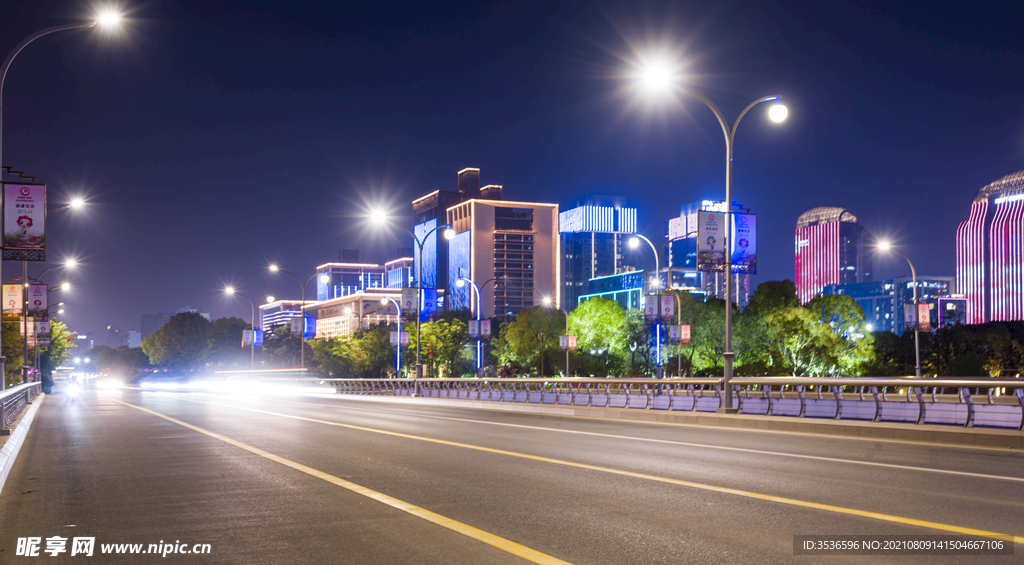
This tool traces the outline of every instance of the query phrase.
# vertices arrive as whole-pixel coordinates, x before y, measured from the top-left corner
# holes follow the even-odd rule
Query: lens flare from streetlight
[[[378,225],[386,223],[388,220],[388,215],[386,211],[382,209],[373,209],[370,214],[370,218],[373,223]]]
[[[69,204],[72,209],[78,209],[83,207],[85,203],[84,199],[80,197],[76,197],[71,200]]]
[[[69,283],[66,282],[61,285],[61,289],[65,291],[69,290],[71,286],[70,283]]]
[[[778,103],[770,107],[769,112],[769,117],[773,122],[777,123],[781,123],[787,118],[788,114],[788,110],[786,106]]]
[[[269,269],[271,272],[275,272],[279,271],[279,267],[277,265],[273,264],[272,263],[269,267]]]
[[[877,246],[880,250],[887,251],[891,248],[891,244],[888,241],[884,240],[880,240],[877,244]]]
[[[271,295],[268,295],[266,299],[267,304],[275,302],[275,297]]]
[[[639,75],[640,81],[645,90],[651,93],[661,93],[671,88],[675,76],[672,67],[663,59],[654,59],[643,62]]]
[[[224,291],[226,294],[230,295],[234,294],[235,290],[233,287],[229,286],[225,288]]]
[[[322,274],[319,278],[319,282],[326,284],[330,282],[330,276],[327,274]]]
[[[380,303],[383,305],[387,305],[388,303],[388,299],[386,298],[381,298]]]
[[[544,305],[549,305],[553,302],[552,301],[551,297],[547,296],[546,296],[544,297],[543,297],[542,301]]]
[[[640,242],[639,238],[635,237],[633,237],[629,239],[628,244],[631,249],[635,249],[639,246]]]
[[[448,240],[452,240],[455,236],[456,234],[454,230],[450,228],[447,228],[443,233],[444,237]]]
[[[108,10],[101,13],[97,16],[95,21],[100,25],[104,27],[109,27],[118,24],[122,18],[121,14],[112,10]]]
[[[71,268],[75,267],[77,264],[77,260],[72,258],[65,261],[65,266]]]
[[[458,281],[457,279],[456,286],[459,288],[463,288],[465,285],[465,280],[463,279],[459,279]]]

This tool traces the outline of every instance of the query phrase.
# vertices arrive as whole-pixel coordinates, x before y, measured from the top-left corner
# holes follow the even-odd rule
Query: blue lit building
[[[873,331],[887,331],[902,335],[904,330],[903,317],[903,304],[913,303],[913,283],[911,277],[905,276],[892,279],[857,283],[827,285],[822,290],[822,295],[840,295],[851,296],[864,312],[866,321]],[[926,303],[930,305],[933,327],[967,322],[962,314],[966,309],[966,300],[953,296],[955,291],[955,278],[951,276],[918,276],[918,298],[920,303]]]
[[[637,209],[625,207],[619,202],[606,205],[590,203],[578,205],[559,214],[559,227],[562,254],[563,302],[567,309],[574,309],[581,296],[588,293],[591,279],[615,275],[623,270],[623,245],[636,230],[637,222]]]
[[[588,282],[587,293],[578,296],[573,308],[587,300],[594,298],[605,298],[614,299],[622,308],[643,310],[644,281],[645,271],[641,270],[634,270],[611,275],[592,278]]]

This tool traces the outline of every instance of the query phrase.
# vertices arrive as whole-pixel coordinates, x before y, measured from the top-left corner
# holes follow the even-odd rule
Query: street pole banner
[[[302,335],[303,331],[302,324],[302,319],[299,317],[293,317],[290,321],[290,335]]]
[[[253,342],[253,329],[244,329],[242,335],[242,340],[241,347],[246,348],[251,347]]]
[[[724,272],[725,256],[725,250],[724,243],[725,235],[724,220],[725,214],[721,212],[698,211],[697,260],[697,270],[708,272]]]
[[[391,331],[389,334],[390,340],[390,345],[393,346],[398,346],[399,342],[399,332],[395,331]]]
[[[47,347],[51,344],[50,322],[48,317],[36,318],[35,327],[35,337],[36,345],[40,347]]]
[[[680,326],[675,325],[671,325],[669,328],[669,341],[672,343],[678,343],[680,340]]]
[[[403,288],[401,300],[402,310],[402,314],[415,314],[417,311],[416,306],[417,292],[417,288]]]
[[[400,344],[403,348],[409,345],[409,332],[407,331],[404,331],[400,332]]]
[[[491,320],[480,320],[480,334],[481,338],[486,339],[491,339]]]
[[[421,304],[420,317],[421,322],[429,321],[436,313],[437,309],[437,289],[429,288],[424,288],[422,291],[423,300]]]
[[[475,320],[470,320],[467,322],[468,332],[468,337],[472,339],[477,339],[479,336],[479,322]]]
[[[28,305],[27,312],[27,316],[40,317],[45,317],[48,315],[47,311],[48,307],[47,300],[47,285],[29,285],[26,289],[27,296],[26,299]]]
[[[917,321],[920,332],[931,332],[931,325],[930,304],[925,303],[917,305]]]
[[[657,296],[644,296],[644,317],[647,322],[654,322],[658,320],[658,309]]]
[[[577,335],[568,335],[568,349],[571,351],[575,351],[577,348]]]
[[[22,285],[12,285],[8,284],[3,286],[3,309],[6,313],[20,316],[23,310],[22,306],[23,294],[24,289]]]
[[[756,274],[756,214],[737,214],[732,215],[733,220],[731,244],[732,250],[731,261],[733,274]]]
[[[3,188],[3,256],[3,260],[45,261],[46,184],[28,184],[4,183]]]
[[[568,347],[568,336],[564,335],[560,335],[559,338],[559,349],[562,350],[566,350]]]
[[[675,296],[671,294],[667,295],[663,295],[660,297],[661,301],[661,309],[660,311],[661,319],[665,321],[670,321],[674,318]]]
[[[906,303],[904,306],[904,322],[905,324],[904,331],[914,331],[918,320],[916,308],[914,304],[910,303]]]
[[[306,340],[314,339],[316,335],[316,318],[311,316],[306,315],[305,318],[305,323],[304,328],[303,339]]]
[[[691,340],[691,329],[690,325],[679,325],[680,331],[680,342],[684,344],[689,344]]]
[[[254,329],[254,336],[255,342],[253,348],[262,348],[264,340],[264,334],[263,330],[259,329]]]

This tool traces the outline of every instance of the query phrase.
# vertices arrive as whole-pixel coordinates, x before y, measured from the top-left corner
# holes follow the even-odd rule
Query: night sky
[[[759,270],[752,283],[793,277],[793,231],[798,215],[815,206],[846,206],[875,234],[889,238],[912,258],[921,275],[955,275],[955,233],[979,187],[1024,168],[1024,8],[964,3],[642,3],[638,2],[356,3],[150,0],[121,4],[127,16],[118,34],[94,29],[54,34],[29,45],[10,67],[3,93],[3,163],[36,176],[49,185],[51,207],[79,194],[89,199],[87,210],[49,215],[49,263],[72,256],[84,263],[68,276],[52,270],[45,279],[52,284],[68,280],[76,286],[64,295],[70,329],[85,333],[113,324],[123,330],[140,328],[140,315],[191,307],[249,319],[248,303],[223,296],[223,285],[233,284],[254,299],[263,294],[299,298],[296,280],[266,271],[272,261],[306,279],[318,264],[338,260],[339,249],[361,248],[363,261],[384,262],[410,243],[402,231],[375,232],[361,218],[371,206],[389,203],[395,214],[409,216],[412,199],[435,189],[456,190],[456,171],[478,166],[482,184],[504,184],[504,198],[571,204],[591,194],[626,196],[638,208],[641,232],[657,242],[682,203],[724,197],[724,140],[713,114],[695,98],[642,97],[629,77],[646,53],[665,53],[678,64],[682,82],[712,98],[730,120],[751,100],[780,93],[789,109],[789,119],[779,126],[766,119],[767,103],[748,114],[737,131],[733,197],[759,215]],[[0,58],[34,30],[91,17],[94,5],[74,0],[6,0],[0,7]],[[909,274],[904,260],[878,259],[877,279]],[[21,276],[21,264],[5,262],[2,277]],[[643,250],[637,266],[653,267],[650,250]]]

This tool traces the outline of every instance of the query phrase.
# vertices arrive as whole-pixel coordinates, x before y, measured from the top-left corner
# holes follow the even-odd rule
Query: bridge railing
[[[24,407],[35,399],[41,391],[41,381],[19,385],[11,388],[4,391],[0,392],[0,426],[0,435],[9,435],[11,432],[8,428],[13,422]]]
[[[1024,430],[1024,380],[1013,378],[893,378],[737,377],[732,379],[733,407],[741,414],[921,424],[949,424],[967,427],[982,426]],[[724,406],[721,378],[626,379],[622,378],[566,378],[344,379],[302,379],[330,387],[339,394],[412,396],[417,394],[427,398],[674,411],[713,412]]]

